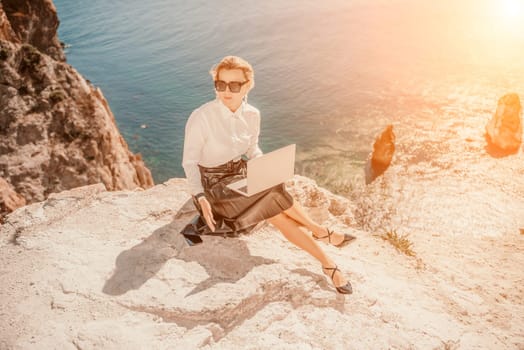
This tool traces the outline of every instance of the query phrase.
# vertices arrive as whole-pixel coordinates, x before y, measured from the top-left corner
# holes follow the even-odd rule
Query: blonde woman
[[[255,85],[253,68],[248,62],[238,56],[225,56],[211,71],[216,95],[216,99],[206,103],[193,111],[186,123],[182,165],[189,183],[189,190],[198,206],[207,225],[214,232],[219,219],[236,233],[247,233],[262,220],[266,220],[282,232],[285,238],[311,255],[321,263],[324,273],[330,277],[337,291],[346,294],[352,293],[351,284],[344,277],[333,260],[326,255],[314,240],[322,240],[340,248],[355,239],[352,235],[337,233],[323,227],[312,220],[286,190],[284,184],[279,185],[249,197],[240,195],[225,186],[245,176],[246,162],[242,156],[249,159],[262,155],[258,142],[260,127],[260,112],[247,102],[247,95]],[[312,232],[311,236],[300,230],[301,225]]]

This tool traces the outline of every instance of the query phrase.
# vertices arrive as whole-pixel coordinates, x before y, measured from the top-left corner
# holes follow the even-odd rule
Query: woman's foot
[[[328,267],[322,266],[323,273],[329,276],[332,280],[333,284],[338,292],[342,294],[352,294],[352,287],[349,281],[346,280],[336,265],[333,267]]]
[[[339,248],[344,246],[356,239],[356,237],[349,234],[342,234],[329,230],[331,229],[321,227],[320,232],[312,233],[313,238],[317,240],[321,240],[322,241],[327,242]]]

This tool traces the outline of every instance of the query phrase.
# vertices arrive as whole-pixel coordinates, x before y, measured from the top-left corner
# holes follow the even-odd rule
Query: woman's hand
[[[204,218],[206,222],[206,223],[213,233],[215,230],[215,226],[216,222],[214,219],[212,212],[211,206],[206,197],[203,196],[197,199],[201,207]]]

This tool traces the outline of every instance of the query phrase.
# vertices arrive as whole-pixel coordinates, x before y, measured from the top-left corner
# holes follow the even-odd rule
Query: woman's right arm
[[[184,169],[189,186],[189,191],[192,196],[195,196],[204,192],[201,182],[201,177],[198,165],[201,158],[203,148],[205,141],[205,130],[202,119],[197,110],[192,113],[188,119],[185,129],[183,156],[182,165]],[[212,214],[212,210],[210,204],[205,196],[198,196],[197,199],[201,207],[204,218],[209,228],[213,231],[215,231],[215,221]]]
[[[189,184],[189,191],[192,196],[204,192],[201,182],[201,177],[198,165],[200,161],[205,140],[205,133],[202,121],[198,114],[198,111],[194,111],[186,121],[182,164]]]

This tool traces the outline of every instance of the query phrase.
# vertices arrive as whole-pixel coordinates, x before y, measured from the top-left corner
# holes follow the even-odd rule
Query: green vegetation
[[[20,66],[21,71],[28,70],[35,70],[38,66],[41,60],[41,55],[39,51],[34,46],[27,44],[23,44],[21,50],[22,54],[22,58]]]
[[[66,94],[61,90],[54,90],[56,91],[52,91],[49,96],[50,100],[54,103],[57,103],[65,99],[66,98]]]

